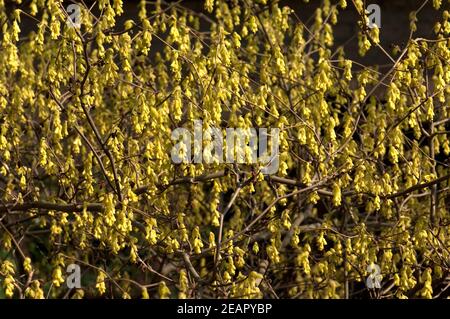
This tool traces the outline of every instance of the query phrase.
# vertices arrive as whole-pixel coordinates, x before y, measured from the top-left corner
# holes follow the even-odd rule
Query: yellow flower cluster
[[[66,22],[70,16],[61,0],[14,1],[19,9],[12,11],[0,0],[0,247],[0,297],[61,297],[65,295],[66,265],[77,262],[84,267],[84,286],[69,293],[71,298],[98,296],[129,298],[261,297],[324,298],[357,297],[364,287],[368,265],[380,265],[385,297],[434,297],[448,273],[450,239],[449,214],[450,16],[440,1],[429,2],[439,11],[432,39],[416,38],[418,15],[410,15],[411,39],[393,51],[381,50],[393,60],[390,70],[364,65],[346,58],[345,47],[335,48],[334,28],[344,10],[357,10],[360,19],[357,37],[361,56],[380,49],[384,28],[367,28],[364,1],[321,0],[309,22],[301,22],[291,8],[278,1],[204,1],[204,14],[188,9],[177,3],[140,1],[137,17],[128,16],[122,0],[99,0],[94,11],[80,3],[81,25],[79,29]],[[261,145],[244,145],[246,163],[223,163],[203,150],[212,144],[211,133],[195,140],[191,151],[201,149],[202,163],[173,163],[171,132],[182,127],[196,136],[195,120],[201,120],[204,128],[216,127],[225,133],[227,128],[279,128],[278,173],[266,176],[261,173],[262,165],[249,162],[254,149],[263,152]],[[24,16],[37,20],[34,30],[24,32]],[[275,143],[269,138],[268,149]]]

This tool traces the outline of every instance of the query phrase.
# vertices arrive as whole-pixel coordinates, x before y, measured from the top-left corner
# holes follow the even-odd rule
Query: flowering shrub
[[[415,37],[419,9],[411,14],[409,41],[389,51],[379,44],[380,29],[368,27],[363,0],[321,1],[311,22],[301,21],[290,8],[269,0],[204,1],[204,12],[196,12],[175,3],[141,1],[137,19],[118,22],[124,14],[123,0],[99,0],[91,7],[78,3],[80,26],[73,25],[66,1],[50,0],[13,1],[7,6],[0,0],[0,270],[0,296],[12,298],[84,298],[92,297],[155,298],[341,298],[367,296],[388,298],[437,297],[447,292],[450,254],[449,182],[450,64],[450,15],[443,1],[432,1],[441,19],[435,23],[433,39]],[[195,120],[201,120],[205,128],[279,128],[279,169],[276,174],[262,175],[260,164],[200,163],[173,163],[171,132],[180,126],[192,131]],[[382,72],[376,67],[365,67],[345,57],[344,48],[334,46],[333,28],[343,10],[356,10],[359,15],[359,54],[378,49],[393,62],[390,68]],[[81,266],[81,286],[69,290],[66,284],[68,264]],[[373,265],[379,265],[378,286],[365,287]],[[31,32],[23,32],[24,20],[34,22]]]

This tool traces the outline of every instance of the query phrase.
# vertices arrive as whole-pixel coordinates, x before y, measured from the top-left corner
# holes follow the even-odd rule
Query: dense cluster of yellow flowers
[[[254,298],[269,297],[298,298],[342,298],[363,295],[398,298],[439,296],[450,271],[449,157],[450,91],[450,13],[446,10],[447,0],[431,2],[439,14],[432,40],[414,36],[419,12],[411,13],[411,38],[392,52],[380,46],[380,29],[367,27],[363,0],[321,0],[311,21],[303,23],[290,8],[270,0],[205,0],[203,12],[195,12],[176,3],[141,1],[137,18],[124,21],[123,0],[97,0],[92,8],[80,4],[81,28],[66,22],[72,17],[60,0],[0,1],[0,297],[29,298],[87,298],[97,296],[131,298]],[[170,153],[174,143],[170,133],[179,126],[192,130],[197,119],[206,127],[233,128],[280,128],[279,169],[276,175],[262,176],[259,164],[173,164]],[[361,18],[358,32],[359,54],[379,49],[393,61],[390,70],[364,67],[345,57],[343,47],[335,47],[333,29],[342,10],[356,10]],[[65,284],[67,265],[74,263],[82,268],[81,288],[69,290]],[[369,265],[379,264],[382,278],[380,289],[367,290],[365,284]],[[25,21],[34,25],[31,31],[23,32]]]

